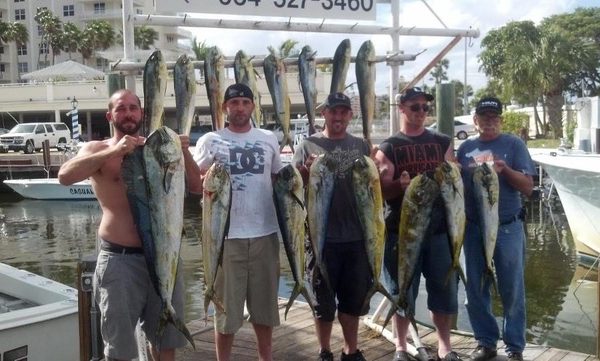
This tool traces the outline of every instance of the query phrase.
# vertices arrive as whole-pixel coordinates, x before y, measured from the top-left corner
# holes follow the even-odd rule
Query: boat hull
[[[0,293],[13,300],[5,303],[4,306],[21,302],[28,303],[21,308],[0,313],[0,354],[2,360],[37,360],[54,361],[75,360],[79,359],[79,336],[77,290],[37,275],[0,263]]]
[[[40,178],[36,179],[24,179],[4,180],[4,183],[14,191],[24,198],[46,200],[88,200],[96,198],[89,180],[82,181],[69,186],[61,185],[56,178]]]
[[[532,155],[533,160],[541,165],[551,179],[558,193],[570,227],[578,252],[584,256],[598,257],[600,253],[600,213],[600,155],[587,154],[553,153],[552,154]]]

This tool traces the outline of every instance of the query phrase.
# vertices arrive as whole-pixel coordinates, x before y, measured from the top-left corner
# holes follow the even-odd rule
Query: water
[[[549,202],[533,201],[528,203],[526,284],[528,321],[527,338],[529,342],[592,354],[595,353],[598,314],[597,298],[597,273],[578,265],[574,245],[558,199]],[[74,287],[76,283],[76,269],[78,261],[83,257],[94,255],[96,247],[96,229],[102,213],[96,201],[44,201],[22,200],[10,194],[0,194],[0,261]],[[200,211],[197,198],[186,201],[184,236],[181,255],[185,263],[184,271],[186,288],[186,319],[190,320],[203,318],[201,247],[199,241],[199,217]],[[293,283],[282,246],[280,260],[282,268],[279,292],[282,297],[288,297]],[[459,316],[456,325],[463,330],[471,330],[463,304],[464,292],[461,287]],[[418,298],[417,319],[429,322],[425,305],[425,295]],[[372,311],[380,298],[375,296],[372,302]],[[495,302],[495,309],[501,312],[500,302]]]

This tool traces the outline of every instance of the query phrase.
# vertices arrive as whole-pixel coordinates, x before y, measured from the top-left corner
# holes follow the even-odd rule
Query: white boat
[[[56,361],[79,360],[79,332],[77,290],[46,278],[0,263],[0,360],[35,360]]]
[[[560,150],[547,154],[532,154],[533,160],[541,165],[551,179],[558,193],[570,227],[578,252],[583,256],[590,256],[596,259],[600,254],[600,203],[600,154],[592,154],[574,151]]]
[[[4,180],[4,183],[14,191],[25,198],[47,200],[88,200],[96,198],[89,180],[82,181],[69,186],[64,186],[59,183],[57,178],[38,178],[36,179],[20,179]]]

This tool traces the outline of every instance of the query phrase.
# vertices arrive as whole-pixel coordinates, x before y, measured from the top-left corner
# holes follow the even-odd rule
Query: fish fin
[[[170,191],[173,177],[174,173],[169,170],[170,166],[166,166],[164,170],[163,183],[163,188],[166,194],[167,192],[167,195]]]
[[[455,271],[456,272],[457,272],[460,279],[466,287],[467,280],[466,282],[466,277],[463,270],[461,265],[459,264],[457,265],[452,265],[450,266],[446,275],[444,284],[447,286]]]
[[[295,300],[300,293],[301,288],[302,286],[298,283],[296,283],[286,306],[284,314],[284,319],[287,320],[287,314],[289,310],[293,304]]]

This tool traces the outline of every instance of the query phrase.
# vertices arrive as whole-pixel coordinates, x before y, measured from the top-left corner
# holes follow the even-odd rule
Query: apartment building
[[[71,22],[83,30],[90,21],[97,20],[104,20],[109,22],[115,30],[115,34],[121,34],[123,26],[122,15],[122,0],[0,0],[0,22],[19,22],[27,27],[29,34],[29,42],[21,46],[16,46],[14,42],[7,44],[0,44],[0,83],[11,83],[20,82],[20,75],[49,66],[52,61],[48,47],[41,43],[41,32],[34,18],[36,14],[37,8],[47,8],[64,23]],[[153,27],[158,33],[158,40],[154,43],[155,47],[160,48],[169,60],[175,59],[177,55],[183,52],[189,52],[189,48],[181,45],[180,39],[191,39],[191,32],[175,27]],[[123,46],[119,44],[105,51],[99,52],[85,62],[87,65],[106,72],[111,61],[117,61],[123,57]],[[137,14],[152,13],[152,0],[133,0],[134,10]],[[55,57],[55,63],[70,59],[83,63],[83,57],[78,53],[67,54],[63,52]],[[144,54],[138,58],[145,58]]]

